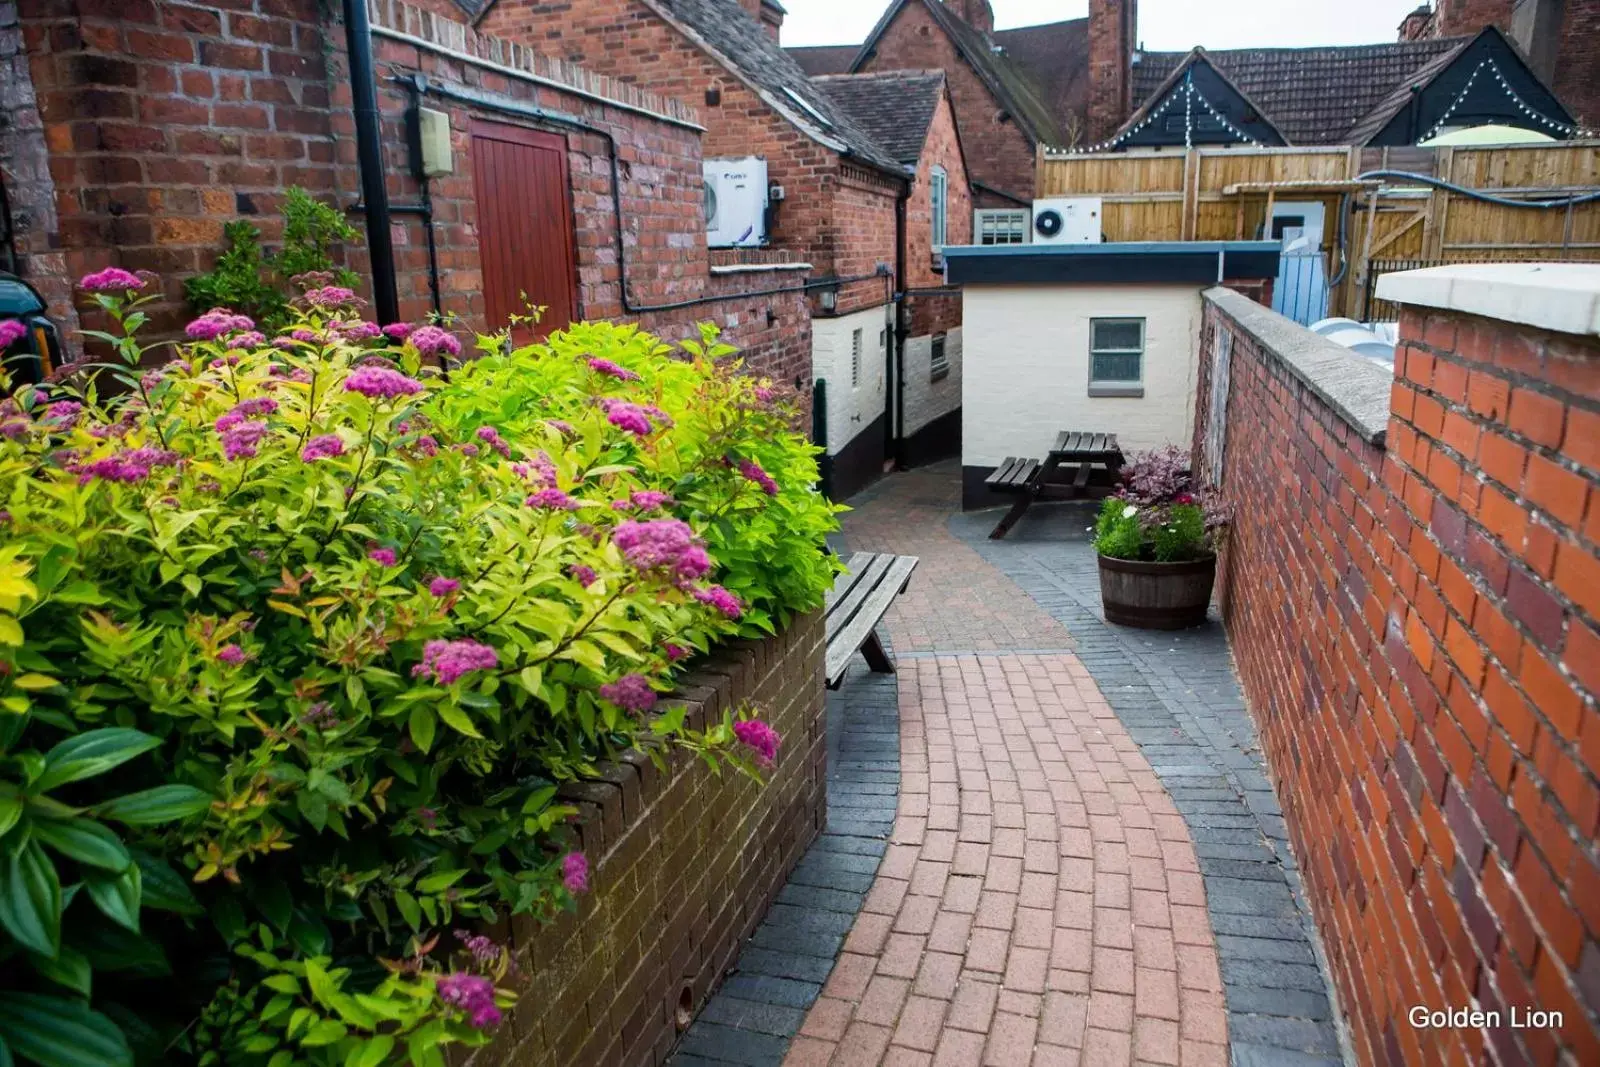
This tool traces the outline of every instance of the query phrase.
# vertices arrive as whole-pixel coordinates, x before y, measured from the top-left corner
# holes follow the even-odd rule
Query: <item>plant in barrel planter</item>
[[[1217,541],[1227,522],[1219,503],[1192,485],[1187,452],[1171,447],[1134,456],[1122,469],[1122,482],[1117,494],[1104,500],[1095,529],[1094,544],[1098,557],[1103,608],[1108,622],[1148,629],[1180,629],[1204,623],[1215,576]]]

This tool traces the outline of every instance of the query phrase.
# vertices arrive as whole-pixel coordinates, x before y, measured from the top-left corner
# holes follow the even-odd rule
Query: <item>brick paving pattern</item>
[[[1216,932],[1234,1063],[1244,1067],[1330,1067],[1345,1058],[1331,1008],[1326,973],[1281,813],[1231,661],[1225,633],[1215,618],[1204,627],[1171,634],[1107,625],[1100,611],[1097,563],[1086,542],[1093,509],[1079,504],[1034,507],[1004,541],[988,541],[993,515],[956,515],[950,529],[1017,583],[1070,632],[1079,657],[1168,790],[1188,826],[1204,879],[1212,927]]]

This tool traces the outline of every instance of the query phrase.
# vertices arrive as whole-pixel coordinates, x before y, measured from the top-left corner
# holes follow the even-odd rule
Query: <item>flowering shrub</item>
[[[543,344],[438,372],[460,341],[442,329],[366,330],[347,291],[331,285],[305,295],[284,332],[268,340],[247,316],[216,307],[195,321],[174,360],[153,370],[139,341],[143,278],[106,280],[91,295],[119,328],[101,336],[121,358],[124,393],[111,400],[97,384],[23,389],[0,404],[0,958],[0,1061],[41,1064],[443,1065],[445,1045],[486,1043],[510,1002],[507,953],[485,937],[442,933],[507,912],[549,916],[590,886],[590,860],[572,848],[556,786],[625,748],[683,747],[753,774],[780,757],[777,733],[745,714],[696,733],[655,701],[692,652],[734,633],[763,631],[820,601],[833,572],[821,548],[833,511],[814,491],[814,456],[766,385],[741,376],[710,335],[677,360],[656,339],[628,328],[579,325]]]
[[[1193,485],[1187,452],[1172,446],[1135,455],[1121,468],[1121,483],[1115,495],[1104,499],[1094,532],[1094,546],[1100,554],[1116,559],[1173,562],[1200,559],[1212,553],[1227,519],[1220,505],[1210,494]]]

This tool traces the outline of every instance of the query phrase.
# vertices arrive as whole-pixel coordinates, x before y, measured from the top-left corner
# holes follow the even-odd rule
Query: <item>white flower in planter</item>
[[[1122,510],[1122,518],[1126,519],[1131,518],[1136,515],[1138,510],[1136,506],[1128,505]]]

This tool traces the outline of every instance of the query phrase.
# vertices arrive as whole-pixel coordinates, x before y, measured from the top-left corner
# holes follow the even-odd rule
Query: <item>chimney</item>
[[[1473,36],[1489,25],[1494,25],[1503,31],[1509,33],[1512,25],[1515,0],[1438,0],[1435,18],[1435,35],[1440,37]]]
[[[781,28],[786,12],[777,0],[758,0],[759,5],[758,18],[767,34],[775,44],[779,42]]]
[[[994,27],[994,14],[989,0],[946,0],[947,4],[955,14],[970,26],[986,35],[992,34]]]
[[[1398,41],[1413,41],[1426,39],[1433,36],[1433,13],[1428,5],[1425,3],[1406,15],[1398,29]]]
[[[1101,141],[1117,129],[1131,113],[1131,64],[1136,38],[1136,0],[1089,0],[1088,32],[1089,90],[1086,138],[1091,142]]]

